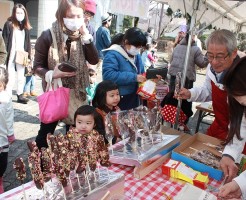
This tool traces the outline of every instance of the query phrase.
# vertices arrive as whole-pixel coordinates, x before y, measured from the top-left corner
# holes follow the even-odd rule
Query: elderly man
[[[102,50],[106,49],[110,46],[111,42],[110,32],[109,27],[111,26],[112,16],[107,13],[106,13],[101,16],[102,24],[98,29],[96,32],[96,47],[98,51],[99,57],[99,61],[97,65],[97,69],[98,71],[102,70],[102,65],[104,56]]]
[[[227,100],[227,94],[224,89],[223,82],[223,78],[227,71],[239,58],[237,54],[237,41],[235,35],[231,32],[227,30],[221,29],[213,32],[209,37],[206,44],[207,48],[207,56],[210,63],[207,68],[206,79],[203,86],[199,87],[194,87],[188,90],[184,88],[182,88],[179,94],[179,98],[183,99],[187,99],[190,101],[199,101],[197,102],[211,101],[212,99],[213,108],[215,115],[215,119],[214,121],[207,131],[208,135],[224,140],[226,139],[228,133],[229,115]],[[234,162],[238,158],[234,158],[225,151],[223,153],[223,157],[221,161],[221,166],[226,176],[229,176],[228,180],[230,180],[235,176],[238,169]]]
[[[98,51],[100,60],[101,58],[102,60],[104,56],[103,55],[102,50],[108,48],[110,46],[111,42],[110,33],[109,28],[111,25],[112,16],[107,13],[105,13],[101,18],[102,22],[102,26],[99,27],[96,33],[96,47]]]

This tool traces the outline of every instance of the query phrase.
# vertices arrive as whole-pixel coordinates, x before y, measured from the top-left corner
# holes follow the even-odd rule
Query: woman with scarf
[[[2,34],[5,44],[7,53],[7,57],[6,64],[9,76],[9,80],[6,91],[12,96],[12,90],[15,83],[15,79],[17,79],[17,102],[25,104],[28,102],[28,99],[23,96],[23,91],[26,79],[24,75],[25,70],[25,66],[22,65],[15,62],[17,51],[24,51],[28,52],[29,58],[30,59],[31,52],[30,33],[31,25],[30,25],[27,12],[25,8],[22,4],[16,3],[13,8],[12,15],[8,19],[4,25]],[[15,75],[17,71],[17,78]]]
[[[43,79],[43,89],[45,90],[46,86],[50,81],[50,76],[53,79],[61,78],[64,87],[70,88],[70,100],[69,115],[70,116],[63,121],[67,124],[67,131],[69,126],[74,124],[73,120],[73,116],[78,107],[87,104],[86,93],[86,87],[89,86],[89,73],[86,61],[94,65],[98,63],[98,54],[93,42],[92,36],[91,36],[86,28],[83,15],[84,11],[84,5],[82,0],[61,0],[56,15],[56,21],[53,23],[51,28],[43,32],[36,42],[35,49],[34,72]],[[47,143],[46,138],[48,133],[54,133],[58,121],[47,124],[41,122],[40,129],[36,138],[37,147],[47,147]],[[58,69],[58,65],[63,62],[68,62],[76,68],[76,72],[63,72]]]

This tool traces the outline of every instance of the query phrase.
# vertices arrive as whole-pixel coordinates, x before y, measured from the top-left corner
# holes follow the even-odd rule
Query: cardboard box
[[[202,172],[207,172],[211,178],[213,178],[217,180],[221,180],[223,176],[223,172],[221,170],[213,168],[202,163],[196,161],[188,157],[181,153],[181,152],[189,154],[190,153],[195,153],[193,152],[195,151],[188,147],[192,147],[194,149],[201,150],[203,149],[211,151],[213,153],[218,156],[221,156],[221,153],[220,153],[214,148],[208,146],[203,143],[209,143],[215,145],[220,145],[222,141],[218,139],[210,136],[205,135],[205,134],[198,133],[186,140],[179,146],[177,147],[172,151],[171,158],[175,160],[180,161],[184,163],[189,166],[195,170]]]
[[[191,137],[192,137],[192,135],[179,131],[173,128],[170,128],[165,126],[161,126],[161,130],[164,134],[171,135],[179,135],[180,137],[180,144],[184,143],[183,142]]]

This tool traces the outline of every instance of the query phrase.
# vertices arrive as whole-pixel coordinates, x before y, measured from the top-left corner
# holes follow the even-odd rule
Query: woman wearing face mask
[[[8,70],[9,76],[9,81],[6,89],[8,93],[12,96],[12,90],[14,86],[15,82],[15,73],[17,70],[17,102],[25,104],[29,101],[23,95],[23,91],[26,79],[24,75],[25,66],[15,63],[16,51],[20,50],[28,52],[30,58],[31,53],[30,32],[31,26],[29,22],[27,11],[23,5],[18,3],[13,6],[12,15],[8,19],[4,26],[2,34],[5,44],[7,53],[6,65]]]
[[[141,74],[144,73],[144,67],[142,63],[141,57],[139,53],[141,48],[146,45],[147,41],[145,36],[140,29],[134,27],[127,30],[124,35],[123,40],[120,44],[114,44],[109,48],[104,50],[105,57],[104,57],[102,69],[103,76],[103,80],[110,80],[118,85],[121,98],[120,102],[118,106],[119,106],[121,110],[126,110],[134,108],[139,106],[139,99],[136,93],[138,88],[138,83],[144,82],[147,79]]]
[[[68,130],[68,126],[74,124],[73,117],[75,111],[82,105],[88,104],[86,94],[86,87],[89,86],[89,73],[86,61],[94,65],[98,63],[98,54],[93,42],[92,36],[89,33],[84,22],[83,12],[84,5],[82,0],[61,0],[56,15],[56,21],[53,23],[51,28],[43,32],[37,40],[35,47],[34,72],[43,79],[43,89],[45,89],[48,82],[50,82],[50,76],[53,79],[62,78],[62,82],[64,87],[70,88],[70,101],[71,107],[69,107],[69,118],[66,118],[65,122]],[[37,147],[47,147],[46,137],[48,133],[54,133],[58,121],[47,124],[41,123],[40,129],[36,138]],[[72,65],[77,68],[76,72],[63,72],[58,69],[58,65],[63,62],[68,62]]]

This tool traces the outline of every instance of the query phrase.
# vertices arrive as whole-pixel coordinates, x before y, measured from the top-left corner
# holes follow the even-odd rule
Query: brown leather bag
[[[18,64],[25,66],[29,65],[28,64],[28,52],[20,50],[17,50],[16,52],[15,63]]]

